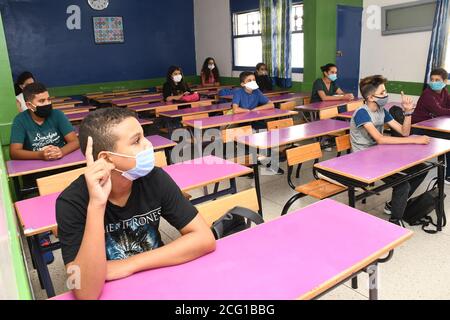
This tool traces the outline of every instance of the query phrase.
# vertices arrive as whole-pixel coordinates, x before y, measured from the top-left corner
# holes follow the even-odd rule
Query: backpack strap
[[[230,221],[233,220],[233,216],[238,216],[247,219],[246,228],[250,228],[252,222],[258,225],[264,223],[263,218],[257,213],[247,208],[236,206],[230,210],[226,213],[218,220],[214,222],[211,228],[213,232],[217,236],[216,239],[222,238],[224,231],[224,225],[223,221],[228,220]]]

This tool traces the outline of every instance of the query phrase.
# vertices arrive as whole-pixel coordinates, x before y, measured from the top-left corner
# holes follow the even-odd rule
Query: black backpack
[[[437,178],[435,178],[430,181],[426,191],[422,194],[416,197],[409,200],[402,219],[406,222],[411,226],[415,226],[422,225],[422,230],[428,233],[433,234],[438,233],[437,228],[437,224],[433,222],[433,218],[429,214],[437,208],[439,199],[439,191],[437,187]],[[431,224],[436,228],[436,230],[425,229]],[[443,226],[447,225],[446,224],[446,217],[444,211],[443,222]],[[446,195],[444,193],[444,200]],[[430,188],[431,184],[433,186]]]
[[[404,110],[400,107],[395,105],[390,108],[389,112],[392,116],[398,123],[402,125],[404,122],[405,117],[403,111]],[[391,130],[391,136],[400,137],[402,137],[403,136],[394,130]]]
[[[236,206],[225,214],[218,220],[214,222],[211,228],[216,240],[247,229],[250,228],[252,222],[258,225],[264,223],[263,218],[257,213],[249,209],[241,207]]]

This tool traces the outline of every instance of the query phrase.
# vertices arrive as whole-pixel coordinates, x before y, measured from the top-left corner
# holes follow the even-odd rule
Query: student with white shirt
[[[16,104],[19,112],[22,112],[28,109],[23,95],[23,90],[26,86],[35,82],[35,78],[31,72],[25,71],[27,72],[24,72],[19,75],[15,84],[15,86]]]

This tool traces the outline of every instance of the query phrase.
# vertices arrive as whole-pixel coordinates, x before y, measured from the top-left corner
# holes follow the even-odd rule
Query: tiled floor
[[[379,266],[379,299],[450,299],[450,227],[444,228],[443,232],[434,235],[426,234],[417,227],[407,227],[416,232],[412,238],[395,251],[393,260]],[[261,175],[264,217],[266,221],[279,217],[284,204],[294,193],[289,187],[286,180],[286,175],[277,176]],[[363,273],[359,277],[359,289],[353,290],[348,282],[319,298],[337,300],[335,299],[355,300],[368,299],[368,277]],[[383,219],[389,218],[383,212],[384,202],[390,198],[390,191],[386,191],[379,196],[370,197],[365,205],[358,203],[357,208]],[[57,294],[65,292],[65,274],[60,252],[55,253],[55,262],[49,266],[55,288]],[[167,242],[179,236],[178,232],[167,223],[163,221],[161,227],[163,240]],[[46,299],[46,293],[41,289],[36,274],[33,269],[30,273],[36,299]],[[238,190],[244,190],[252,187],[252,180],[245,178],[238,178]],[[308,197],[302,199],[292,206],[290,212],[316,201]],[[302,168],[302,182],[312,179],[311,164]],[[333,197],[340,202],[347,203],[347,193]],[[450,209],[450,197],[446,197],[446,210]],[[326,152],[325,158],[336,156],[334,152]],[[201,195],[201,190],[190,193],[195,196]],[[427,182],[436,173],[432,171],[427,178]],[[428,184],[424,183],[418,192],[422,191]],[[28,265],[31,266],[29,256],[27,251]],[[447,193],[450,193],[450,188],[446,186]]]

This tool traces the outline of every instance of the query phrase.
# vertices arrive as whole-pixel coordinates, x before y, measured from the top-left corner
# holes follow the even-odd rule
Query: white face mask
[[[177,83],[181,82],[182,78],[182,75],[175,75],[177,76],[173,76],[173,81]]]
[[[259,87],[256,81],[252,81],[247,83],[246,82],[245,87],[248,89],[254,91],[252,90],[257,90]]]
[[[213,70],[215,67],[215,65],[213,64],[209,64],[208,66],[209,70]]]

